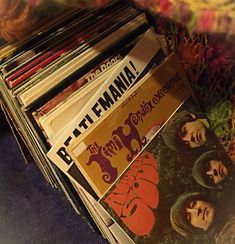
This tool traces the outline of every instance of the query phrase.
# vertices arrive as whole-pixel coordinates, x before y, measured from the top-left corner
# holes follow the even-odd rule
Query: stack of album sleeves
[[[203,192],[209,195],[213,194],[212,190],[197,182],[191,172],[196,170],[193,162],[207,154],[216,155],[229,161],[223,148],[218,142],[207,121],[197,104],[186,76],[177,55],[168,51],[165,37],[156,34],[148,19],[146,13],[137,8],[128,0],[117,0],[97,9],[75,9],[51,22],[43,29],[1,55],[1,105],[27,162],[33,159],[49,184],[62,190],[76,211],[87,219],[88,223],[97,227],[104,237],[111,243],[174,243],[184,240],[181,234],[178,220],[189,221],[182,216],[176,218],[174,203],[186,189],[192,192]],[[193,142],[186,141],[187,133],[191,130],[186,122],[176,129],[180,115],[191,118],[190,122],[197,121],[201,127],[194,136]],[[208,209],[204,216],[209,216]]]
[[[87,219],[94,227],[94,222],[105,237],[112,241],[114,237],[111,230],[109,230],[110,220],[102,209],[92,207],[94,199],[84,189],[79,187],[66,176],[50,160],[46,155],[66,126],[70,123],[99,87],[134,46],[141,37],[150,28],[145,14],[127,1],[114,1],[100,9],[74,9],[47,24],[46,28],[41,30],[13,47],[4,50],[0,53],[1,67],[1,92],[2,108],[8,120],[27,163],[33,159],[46,179],[53,187],[57,187],[63,191],[76,211]],[[84,177],[80,175],[82,182],[86,181]],[[89,185],[84,183],[87,189]]]

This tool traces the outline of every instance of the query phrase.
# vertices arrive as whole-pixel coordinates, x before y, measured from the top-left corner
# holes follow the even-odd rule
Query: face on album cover
[[[151,141],[140,155],[134,161],[120,178],[109,190],[102,199],[101,203],[110,214],[135,242],[152,243],[225,243],[229,238],[233,238],[235,219],[234,210],[234,178],[235,170],[234,165],[211,131],[208,121],[196,105],[191,96],[176,112],[160,131]]]

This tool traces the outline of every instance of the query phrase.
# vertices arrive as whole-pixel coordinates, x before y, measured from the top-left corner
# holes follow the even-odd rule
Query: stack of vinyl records
[[[191,172],[196,170],[193,163],[208,154],[217,155],[210,158],[205,175],[209,175],[211,161],[219,158],[231,163],[210,128],[208,122],[195,101],[191,88],[177,55],[168,51],[164,36],[156,34],[145,13],[137,8],[129,0],[112,2],[98,9],[76,9],[61,17],[36,34],[31,36],[19,45],[1,56],[1,81],[0,86],[2,107],[14,132],[26,161],[34,160],[47,181],[64,192],[76,211],[93,223],[110,243],[169,243],[184,242],[186,235],[182,229],[202,228],[202,237],[196,240],[205,241],[203,234],[215,220],[213,215],[215,210],[211,202],[205,207],[201,206],[202,219],[198,227],[193,224],[194,217],[192,210],[205,195],[211,196],[215,195],[211,187],[206,188]],[[188,203],[182,201],[186,189],[190,190],[193,197]],[[226,177],[226,170],[221,165],[219,175]],[[179,116],[185,116],[179,126]],[[198,169],[198,175],[203,171]]]
[[[1,52],[1,92],[2,108],[6,115],[27,163],[34,159],[45,178],[52,186],[62,189],[77,212],[87,216],[86,208],[101,231],[108,239],[113,240],[113,235],[108,228],[110,219],[102,212],[97,214],[97,210],[92,206],[94,199],[88,194],[68,179],[48,158],[46,154],[65,128],[88,101],[91,96],[110,74],[114,68],[127,54],[131,50],[138,40],[149,27],[146,15],[127,1],[115,1],[99,9],[73,9],[62,15],[57,19],[52,21],[39,31],[35,31],[31,36],[13,47],[3,48]],[[81,174],[81,181],[86,182]],[[89,189],[88,183],[84,187]]]

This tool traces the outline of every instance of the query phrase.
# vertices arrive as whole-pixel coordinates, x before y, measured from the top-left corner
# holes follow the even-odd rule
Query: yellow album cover
[[[182,68],[175,54],[170,56],[156,69],[150,73],[137,84],[103,119],[99,120],[99,124],[95,124],[85,134],[82,141],[77,138],[68,148],[71,156],[77,166],[94,189],[100,198],[144,148],[154,135],[172,115],[191,93],[191,90]],[[97,116],[103,108],[109,105],[121,92],[125,85],[125,80],[120,79],[117,85],[109,88],[113,97],[104,96],[99,98],[93,107],[93,111]],[[130,79],[134,73],[134,66],[132,70],[126,70]]]

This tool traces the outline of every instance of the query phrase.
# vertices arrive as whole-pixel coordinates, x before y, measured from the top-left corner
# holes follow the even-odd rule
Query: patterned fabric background
[[[196,31],[197,32],[208,32],[225,33],[229,35],[235,35],[235,1],[231,0],[199,0],[195,1],[187,0],[135,0],[143,7],[151,9],[152,11],[171,18],[178,22],[182,23],[187,27],[190,32]]]

